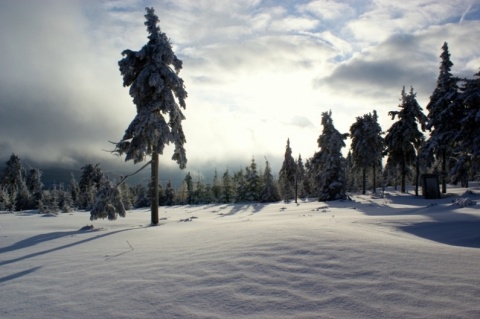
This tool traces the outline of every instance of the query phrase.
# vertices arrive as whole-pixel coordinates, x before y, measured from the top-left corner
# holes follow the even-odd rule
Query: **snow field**
[[[149,227],[150,215],[148,210],[129,211],[126,218],[111,222],[105,220],[95,221],[93,231],[79,231],[81,227],[91,224],[88,211],[49,217],[31,213],[15,214],[0,214],[0,312],[3,318],[308,318],[478,318],[480,314],[480,218],[479,205],[463,207],[453,204],[451,198],[433,201],[393,192],[390,197],[354,196],[352,201],[285,203],[241,205],[178,206],[160,209],[161,226]]]

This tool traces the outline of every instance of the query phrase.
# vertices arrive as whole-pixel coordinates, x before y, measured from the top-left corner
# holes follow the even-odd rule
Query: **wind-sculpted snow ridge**
[[[463,207],[454,204],[451,198],[429,200],[391,191],[387,196],[355,195],[346,201],[283,203],[160,207],[160,226],[150,226],[149,210],[128,211],[126,217],[115,221],[99,220],[93,222],[94,231],[79,230],[86,224],[90,225],[88,212],[61,214],[53,218],[43,218],[36,214],[0,214],[0,312],[2,318],[326,318],[480,318],[480,251],[478,243],[480,223],[479,205]]]

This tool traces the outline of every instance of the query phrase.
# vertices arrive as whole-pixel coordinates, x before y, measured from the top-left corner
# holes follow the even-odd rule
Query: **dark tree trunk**
[[[152,156],[151,167],[151,181],[152,185],[151,190],[152,191],[151,198],[151,221],[152,225],[157,225],[159,222],[158,208],[159,194],[158,180],[159,162],[159,155],[157,152],[153,152]]]
[[[362,169],[362,194],[366,194],[366,169],[364,166]]]
[[[373,163],[373,168],[372,166],[373,172],[373,193],[376,194],[376,165],[377,164]]]
[[[406,192],[406,164],[404,160],[402,163],[401,180],[401,192],[404,193]]]
[[[442,168],[441,177],[442,189],[442,193],[444,193],[444,195],[447,191],[446,190],[446,150],[443,150],[442,153]]]
[[[419,158],[417,154],[416,163],[416,168],[415,185],[415,196],[418,196],[419,184],[420,166]],[[418,150],[417,153],[418,155]]]

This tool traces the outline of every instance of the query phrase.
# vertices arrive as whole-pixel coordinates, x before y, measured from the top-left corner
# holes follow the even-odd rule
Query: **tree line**
[[[394,122],[386,132],[380,127],[376,110],[358,117],[350,127],[349,133],[340,133],[334,126],[331,111],[322,113],[321,124],[323,128],[317,142],[319,150],[303,163],[302,157],[294,158],[289,138],[286,144],[283,163],[278,175],[273,173],[267,158],[263,170],[259,171],[255,159],[251,159],[250,164],[236,171],[227,170],[220,174],[215,170],[213,179],[210,183],[188,172],[180,185],[174,186],[169,180],[163,185],[153,178],[149,185],[138,184],[130,187],[123,179],[118,183],[109,180],[102,171],[99,164],[88,164],[81,168],[81,176],[78,183],[73,176],[70,185],[56,185],[46,190],[41,181],[41,171],[35,168],[25,169],[17,155],[12,154],[0,176],[0,210],[17,210],[36,209],[44,213],[68,212],[73,209],[90,210],[92,219],[103,218],[115,219],[117,215],[124,215],[126,210],[134,208],[193,204],[290,201],[310,197],[322,201],[345,199],[348,191],[376,192],[378,187],[400,185],[401,192],[405,192],[408,184],[413,184],[418,195],[420,173],[430,172],[437,173],[441,177],[442,192],[446,193],[447,182],[468,187],[468,181],[479,179],[480,133],[480,71],[471,78],[462,78],[452,75],[448,44],[444,43],[440,57],[441,61],[436,86],[426,107],[426,115],[417,101],[413,87],[401,90],[398,109],[388,113]],[[140,113],[114,151],[138,162],[152,152],[148,141],[162,137],[146,126],[144,139],[134,133],[136,123],[148,120],[153,111],[148,108]],[[152,27],[148,29],[162,39],[161,46],[166,47],[167,62],[175,65],[177,73],[168,71],[168,80],[161,82],[174,86],[182,99],[186,98],[182,80],[176,75],[181,67],[181,61],[174,56],[168,41],[155,32],[156,17],[151,9],[146,16]],[[177,132],[165,133],[177,147],[173,157],[183,169],[186,164],[183,129],[179,123],[184,118],[177,105],[172,111],[171,122],[161,127],[174,127]],[[133,63],[139,65],[138,56],[133,51],[125,50],[126,58],[119,62],[127,86],[132,83],[132,69],[127,66]],[[136,86],[140,93],[131,95],[141,102],[147,102],[149,96],[159,93],[154,89],[161,79],[142,74],[144,81],[154,90],[147,95]],[[347,138],[351,139],[350,150],[345,158],[342,153]],[[136,140],[130,139],[132,134],[136,136]],[[160,148],[156,152],[160,154],[164,150]],[[159,105],[150,103],[151,108]],[[173,102],[171,93],[168,97]]]

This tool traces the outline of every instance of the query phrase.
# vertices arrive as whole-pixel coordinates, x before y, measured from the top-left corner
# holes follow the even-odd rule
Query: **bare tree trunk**
[[[373,168],[373,194],[376,194],[376,165],[374,161],[373,165],[372,170]]]
[[[158,208],[159,196],[158,182],[159,162],[159,155],[156,151],[152,153],[151,170],[151,181],[152,185],[151,190],[152,191],[151,198],[151,221],[152,225],[157,225],[159,222]]]

